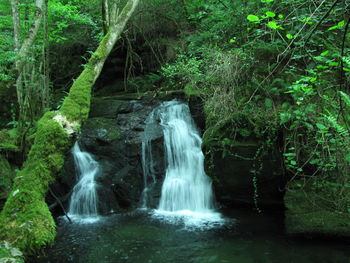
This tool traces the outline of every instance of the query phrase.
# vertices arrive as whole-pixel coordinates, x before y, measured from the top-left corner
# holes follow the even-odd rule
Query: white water
[[[166,217],[168,221],[173,217],[181,216],[186,221],[195,224],[199,222],[203,222],[203,218],[208,221],[218,221],[221,215],[214,211],[214,204],[212,187],[210,178],[205,174],[204,167],[204,156],[201,147],[202,141],[192,119],[189,109],[187,105],[175,100],[163,103],[151,113],[153,121],[159,121],[163,128],[164,140],[164,147],[167,164],[166,173],[161,193],[161,197],[158,209],[155,211],[157,216],[162,217]],[[145,176],[151,175],[151,169],[144,166]],[[148,154],[147,144],[144,143],[144,147],[143,154]],[[151,160],[151,157],[142,156],[144,160]]]
[[[98,206],[97,208],[98,198],[96,189],[97,185],[95,181],[95,177],[99,171],[99,165],[88,152],[81,152],[78,142],[76,142],[73,148],[72,152],[77,172],[78,179],[78,183],[74,186],[72,195],[70,201],[69,209],[68,213],[70,217],[77,219],[84,219],[92,222],[96,220],[98,216]]]
[[[141,196],[141,208],[147,208],[148,200],[149,196],[149,192],[153,187],[156,182],[156,179],[154,173],[154,164],[153,160],[152,151],[151,141],[146,139],[142,141],[142,163],[144,178],[144,189]],[[151,179],[151,182],[148,182],[149,179]]]

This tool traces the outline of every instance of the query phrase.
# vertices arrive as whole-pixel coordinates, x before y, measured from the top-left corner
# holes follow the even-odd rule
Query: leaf
[[[346,105],[348,107],[350,107],[350,96],[347,94],[341,91],[338,91],[338,95],[339,94]]]
[[[280,14],[278,16],[279,19],[283,19],[284,17],[284,15]]]
[[[275,0],[261,0],[262,3],[270,3],[274,1]]]
[[[289,39],[293,39],[294,37],[294,36],[290,34],[286,34],[286,37]]]
[[[269,27],[273,29],[278,29],[279,27],[277,23],[275,22],[277,21],[269,21],[268,24]]]
[[[325,56],[329,54],[330,52],[331,51],[327,50],[323,52],[322,51],[321,56]]]
[[[237,40],[231,39],[230,38],[229,43],[234,44],[236,41]]]
[[[267,17],[269,17],[273,18],[277,15],[273,12],[267,11],[266,13]]]
[[[345,23],[345,21],[343,20],[341,21],[337,24],[338,29],[339,28],[344,27]]]
[[[334,26],[333,26],[329,28],[328,27],[328,31],[330,31],[338,28],[338,25]]]
[[[247,16],[247,20],[249,20],[251,22],[260,22],[260,20],[258,16],[250,14],[250,15]]]
[[[339,66],[339,63],[337,62],[329,62],[329,64],[328,62],[329,66]]]
[[[317,128],[321,129],[319,130],[323,130],[327,129],[327,127],[320,123],[316,123]]]

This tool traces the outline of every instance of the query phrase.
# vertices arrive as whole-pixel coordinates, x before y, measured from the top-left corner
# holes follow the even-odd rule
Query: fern
[[[343,62],[348,66],[350,67],[350,56],[344,57],[346,56],[342,57]]]
[[[340,136],[349,136],[349,134],[348,130],[338,123],[337,118],[332,115],[324,115],[324,116],[332,126],[337,132]]]
[[[340,95],[342,99],[346,106],[350,109],[350,96],[347,94],[341,91],[338,91],[338,92]],[[350,63],[350,58],[349,61]]]

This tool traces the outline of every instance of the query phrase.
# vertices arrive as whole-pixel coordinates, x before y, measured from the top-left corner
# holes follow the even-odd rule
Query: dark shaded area
[[[350,248],[349,244],[316,240],[295,239],[284,234],[283,225],[283,217],[278,214],[255,214],[250,211],[238,210],[222,211],[226,217],[226,225],[206,230],[192,228],[187,230],[181,223],[175,224],[169,224],[153,216],[151,211],[136,211],[131,213],[115,215],[103,218],[99,222],[92,224],[70,224],[59,219],[58,234],[55,245],[43,251],[43,254],[29,259],[28,262],[42,262],[61,263],[65,262],[86,263],[93,263],[102,262],[106,263],[125,262],[142,263],[146,262],[161,263],[175,263],[179,262],[196,263],[223,262],[246,262],[275,263],[284,262],[288,263],[297,262],[303,263],[348,262]]]

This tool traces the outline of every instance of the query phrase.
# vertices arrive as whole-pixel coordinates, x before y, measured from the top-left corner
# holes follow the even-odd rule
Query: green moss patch
[[[24,169],[17,173],[11,192],[0,216],[0,238],[6,240],[25,252],[30,253],[35,251],[44,245],[52,242],[55,236],[55,224],[50,212],[44,200],[48,185],[54,181],[55,175],[62,166],[65,154],[70,147],[70,141],[66,132],[52,117],[55,116],[55,112],[48,112],[39,122],[34,144],[30,152]]]
[[[0,199],[3,199],[7,197],[8,193],[10,190],[12,185],[14,174],[13,170],[11,168],[9,163],[3,155],[0,155]]]
[[[86,130],[90,131],[88,133],[97,138],[101,140],[109,142],[120,139],[121,137],[121,133],[116,125],[115,120],[105,118],[101,118],[100,117],[96,118],[89,118],[85,123],[82,130]]]
[[[24,260],[22,252],[19,249],[12,246],[7,242],[6,241],[2,241],[1,243],[0,241],[0,262],[3,263],[24,263]]]
[[[287,208],[286,215],[286,229],[288,233],[295,234],[309,234],[346,237],[350,237],[350,215],[345,213],[336,213],[327,200],[327,193],[320,191],[317,192],[310,186],[311,182],[308,182],[306,186],[299,181],[294,181],[289,184],[289,188],[285,195],[284,201]]]
[[[63,115],[67,117],[68,120],[72,121],[81,120],[85,120],[88,116],[90,107],[91,93],[91,89],[93,84],[95,80],[96,74],[92,67],[89,65],[75,81],[70,90],[69,95],[65,99],[61,108],[60,111]]]

